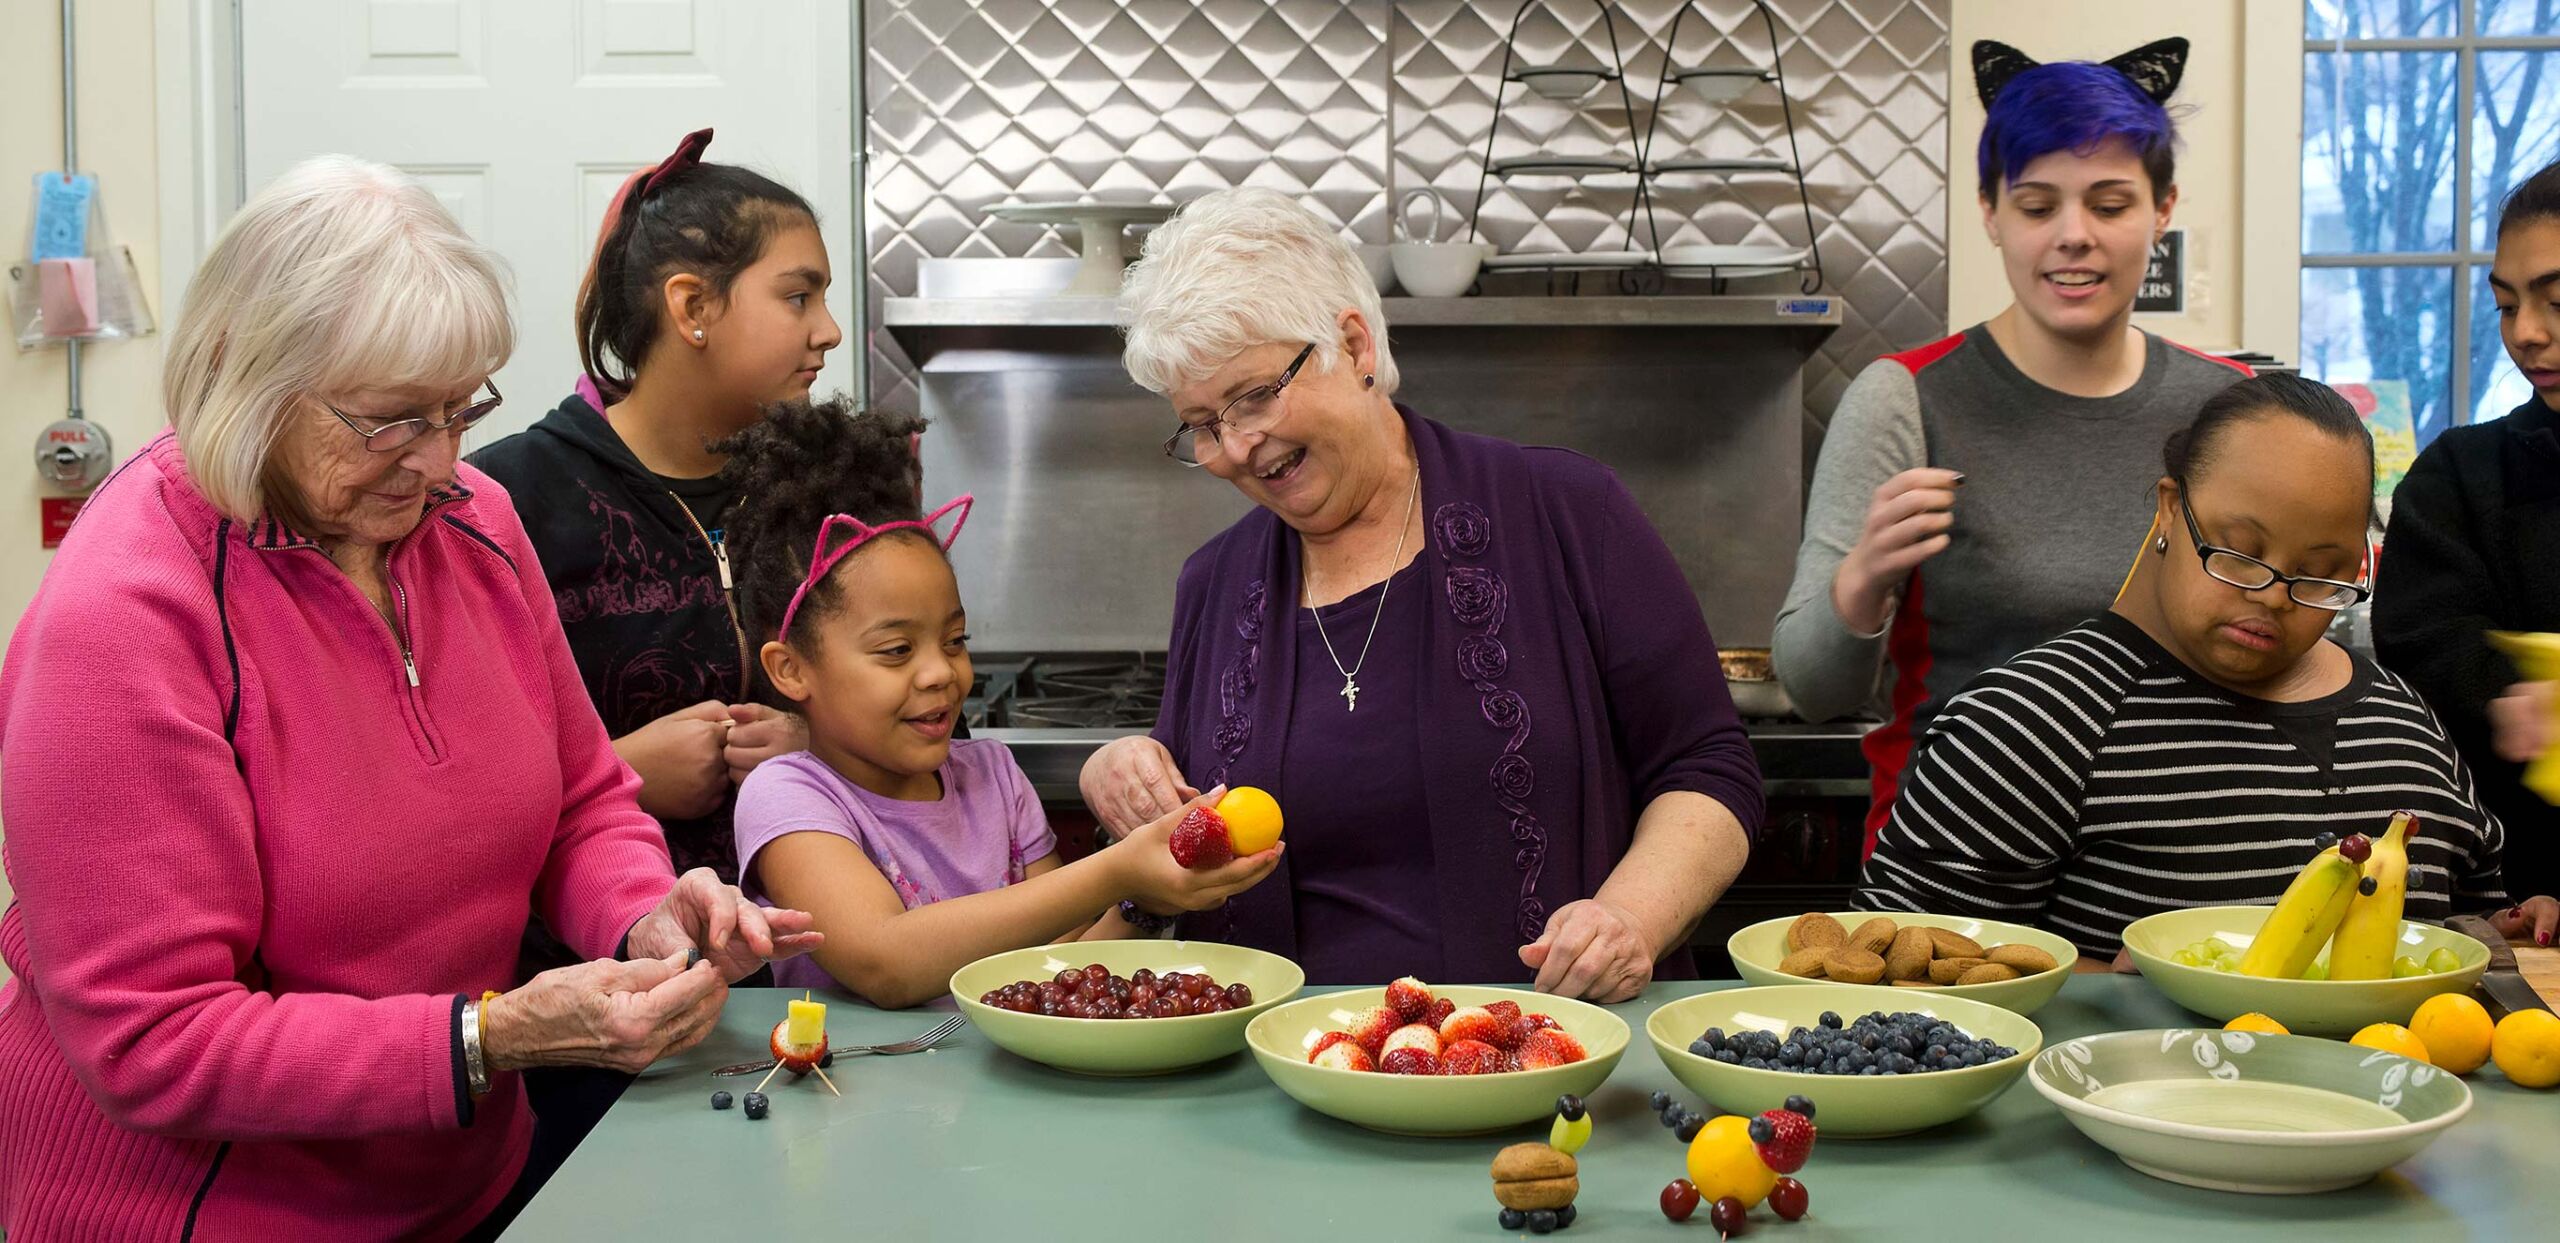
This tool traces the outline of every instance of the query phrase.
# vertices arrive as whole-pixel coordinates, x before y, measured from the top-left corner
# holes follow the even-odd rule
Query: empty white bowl
[[[1418,297],[1453,297],[1463,295],[1473,286],[1486,258],[1495,250],[1489,242],[1426,242],[1398,241],[1389,248],[1395,278],[1406,294]]]

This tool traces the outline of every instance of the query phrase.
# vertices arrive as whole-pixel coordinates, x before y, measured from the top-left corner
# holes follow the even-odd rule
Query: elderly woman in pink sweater
[[[0,991],[0,1229],[13,1238],[453,1238],[475,1229],[506,1201],[524,1161],[531,1124],[516,1071],[545,1066],[643,1067],[704,1037],[735,978],[816,944],[805,913],[757,909],[702,869],[679,879],[579,680],[533,552],[504,493],[456,457],[462,433],[498,403],[487,382],[513,343],[501,270],[415,182],[382,167],[330,156],[297,167],[243,208],[197,273],[168,353],[164,394],[172,424],[93,495],[14,634],[0,676],[0,815],[15,903],[0,920],[0,954],[16,978]],[[590,962],[514,979],[520,935],[535,913]]]

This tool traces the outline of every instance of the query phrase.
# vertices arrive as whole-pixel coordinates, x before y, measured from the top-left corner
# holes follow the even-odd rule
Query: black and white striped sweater
[[[2411,848],[2409,918],[2432,920],[2505,902],[2498,862],[2503,836],[2433,715],[2404,682],[2358,655],[2349,685],[2319,700],[2285,705],[2237,696],[2194,675],[2129,620],[2106,613],[1975,678],[1932,722],[1865,872],[1859,907],[1969,915],[2044,926],[2102,960],[2116,954],[2126,924],[2158,911],[2205,905],[2272,903],[2315,850],[2312,839],[2323,832],[2382,834],[2393,811],[2412,809],[2422,822]]]

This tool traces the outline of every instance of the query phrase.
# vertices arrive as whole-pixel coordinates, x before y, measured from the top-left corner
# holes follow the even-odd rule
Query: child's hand
[[[1169,845],[1173,831],[1191,808],[1213,806],[1226,791],[1223,786],[1199,795],[1175,811],[1141,825],[1107,850],[1121,855],[1123,883],[1130,896],[1149,909],[1194,912],[1214,909],[1266,878],[1277,865],[1286,843],[1253,855],[1238,858],[1216,868],[1188,869],[1175,861]]]
[[[776,756],[808,749],[808,737],[805,719],[794,713],[779,711],[760,704],[746,703],[729,706],[728,710],[732,726],[727,736],[724,757],[731,783],[740,785],[757,765]]]

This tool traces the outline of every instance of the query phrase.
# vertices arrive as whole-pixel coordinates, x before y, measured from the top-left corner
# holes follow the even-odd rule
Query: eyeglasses
[[[1273,382],[1253,388],[1231,400],[1215,418],[1199,424],[1183,423],[1163,444],[1165,454],[1185,466],[1197,467],[1218,451],[1221,425],[1247,434],[1265,431],[1280,415],[1282,394],[1317,348],[1312,342],[1300,350],[1285,370]]]
[[[405,447],[429,431],[460,433],[468,430],[500,406],[503,398],[492,381],[483,381],[488,395],[440,421],[417,417],[385,421],[369,429],[358,422],[356,418],[323,401],[323,406],[365,440],[369,452],[390,452]]]
[[[2284,584],[2290,598],[2300,605],[2335,612],[2359,603],[2370,595],[2370,589],[2362,584],[2322,578],[2284,575],[2266,563],[2241,553],[2206,543],[2180,481],[2180,511],[2206,573],[2217,580],[2245,591],[2257,591],[2278,583]]]

